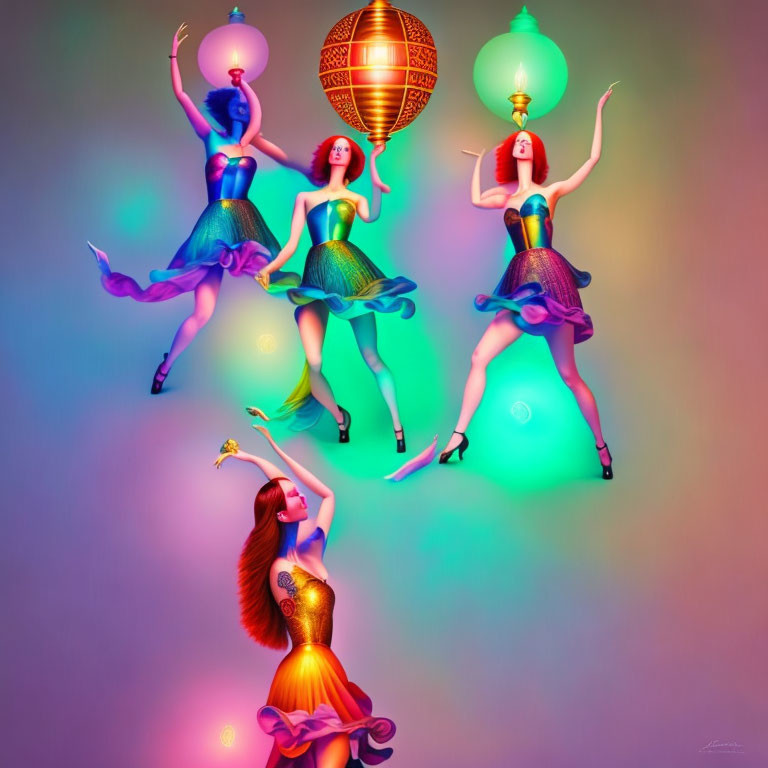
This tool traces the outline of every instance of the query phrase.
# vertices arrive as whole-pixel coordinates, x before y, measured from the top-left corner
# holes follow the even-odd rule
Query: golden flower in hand
[[[241,449],[237,441],[233,439],[229,439],[220,447],[220,453],[236,453]]]

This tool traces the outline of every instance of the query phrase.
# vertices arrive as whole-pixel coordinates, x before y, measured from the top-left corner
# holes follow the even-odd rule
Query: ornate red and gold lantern
[[[321,52],[319,75],[322,86],[331,104],[342,119],[353,128],[368,135],[369,140],[375,144],[387,142],[391,134],[409,125],[425,107],[434,89],[437,78],[437,53],[431,33],[418,18],[391,5],[390,0],[372,0],[367,6],[344,17],[330,30]]]

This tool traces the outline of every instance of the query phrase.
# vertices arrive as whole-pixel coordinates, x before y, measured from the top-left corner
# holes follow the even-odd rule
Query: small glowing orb
[[[516,401],[512,406],[510,412],[513,418],[520,423],[524,424],[531,420],[532,413],[530,407],[525,403],[521,401]]]
[[[277,346],[275,337],[271,334],[262,334],[258,339],[257,344],[259,351],[264,354],[272,354],[275,350]]]
[[[228,749],[232,748],[234,746],[235,738],[235,728],[231,725],[226,725],[222,730],[220,734],[220,739],[223,746]]]

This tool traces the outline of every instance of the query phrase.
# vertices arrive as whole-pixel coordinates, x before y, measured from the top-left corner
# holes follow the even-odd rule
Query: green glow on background
[[[123,182],[112,194],[112,215],[116,229],[119,235],[129,240],[147,240],[155,230],[162,218],[164,206],[156,185],[144,177],[131,177],[126,175]]]

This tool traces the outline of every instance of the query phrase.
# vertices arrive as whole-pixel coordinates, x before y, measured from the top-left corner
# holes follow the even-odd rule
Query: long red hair
[[[255,525],[246,541],[239,559],[238,570],[239,597],[241,612],[241,623],[251,637],[260,644],[270,648],[281,649],[287,647],[287,629],[283,615],[272,595],[269,576],[271,567],[279,552],[281,540],[281,526],[277,519],[277,513],[286,509],[286,499],[279,482],[282,478],[276,478],[269,481],[258,491],[254,503]]]
[[[515,140],[521,131],[517,131],[509,136],[496,150],[496,181],[501,184],[518,181],[517,160],[512,154]],[[549,169],[544,144],[538,136],[530,131],[524,131],[530,136],[533,153],[532,181],[536,184],[542,184],[546,179]]]
[[[345,181],[351,182],[359,178],[364,169],[366,160],[364,152],[355,141],[346,136],[336,135],[324,140],[316,149],[311,164],[311,170],[312,182],[317,186],[322,186],[330,181],[331,166],[328,160],[331,148],[338,139],[344,138],[350,143],[350,162],[345,175]]]

